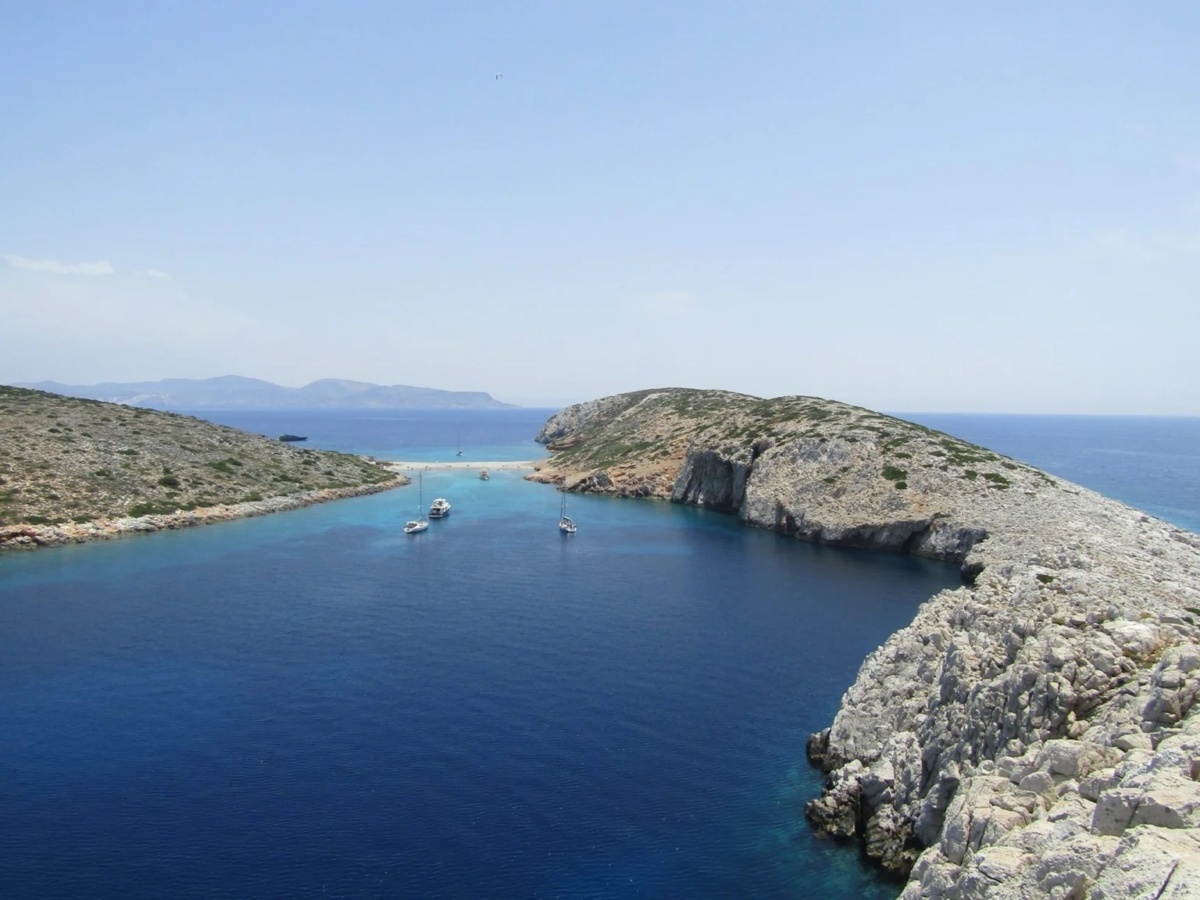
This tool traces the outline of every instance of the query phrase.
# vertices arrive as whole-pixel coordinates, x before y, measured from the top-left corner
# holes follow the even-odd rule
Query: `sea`
[[[922,600],[960,582],[955,566],[901,556],[813,546],[739,525],[733,517],[651,501],[571,496],[575,536],[557,530],[560,496],[552,487],[524,481],[520,471],[430,470],[422,475],[424,502],[444,495],[453,512],[414,537],[400,530],[417,508],[417,485],[256,519],[0,558],[0,898],[462,897],[467,898],[884,898],[899,888],[865,864],[856,845],[814,838],[802,814],[823,780],[804,760],[807,735],[828,725],[864,656],[911,619]],[[1200,420],[914,415],[909,417],[1038,465],[1194,530],[1200,525]],[[204,413],[213,420],[269,435],[307,434],[307,445],[401,460],[528,461],[545,453],[532,439],[551,410]]]

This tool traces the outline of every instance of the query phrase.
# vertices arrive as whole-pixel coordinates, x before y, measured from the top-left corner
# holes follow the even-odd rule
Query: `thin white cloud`
[[[135,273],[104,278],[42,278],[14,284],[14,279],[0,279],[0,360],[10,352],[7,347],[40,348],[47,360],[63,367],[90,360],[101,360],[103,365],[112,366],[115,361],[155,359],[163,372],[171,372],[174,365],[217,354],[221,349],[244,359],[260,355],[256,347],[264,331],[263,323],[230,306],[193,299],[172,280],[150,278]]]
[[[171,276],[167,273],[156,269],[148,269],[143,273],[148,277],[154,279],[171,280]]]
[[[44,259],[34,259],[6,253],[3,257],[10,267],[29,271],[59,275],[84,275],[89,276],[112,275],[116,272],[108,261],[103,260],[92,263],[64,263],[56,260]]]

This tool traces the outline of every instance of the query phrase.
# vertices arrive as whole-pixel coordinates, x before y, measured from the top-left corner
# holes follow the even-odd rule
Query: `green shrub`
[[[175,504],[165,503],[143,502],[134,505],[127,510],[126,515],[130,517],[138,517],[155,514],[165,514],[173,512],[178,508]]]
[[[178,489],[182,486],[180,479],[176,476],[172,475],[166,475],[158,480],[158,485],[169,488]]]

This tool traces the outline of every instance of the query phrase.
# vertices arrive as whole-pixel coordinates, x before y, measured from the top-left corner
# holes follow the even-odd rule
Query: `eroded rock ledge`
[[[764,401],[738,394],[667,389],[620,395],[569,408],[551,419],[538,437],[558,452],[532,477],[576,490],[662,498],[735,513],[743,522],[808,540],[905,552],[961,562],[966,585],[927,600],[913,621],[865,659],[831,726],[809,740],[809,756],[828,773],[827,788],[806,810],[815,827],[834,835],[859,837],[879,864],[910,878],[903,897],[1199,897],[1200,886],[1200,538],[1093,492],[937,432],[844,404],[798,397]]]

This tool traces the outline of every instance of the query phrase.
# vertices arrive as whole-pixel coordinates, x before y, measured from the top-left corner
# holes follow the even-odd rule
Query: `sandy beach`
[[[399,472],[422,470],[453,469],[481,470],[486,469],[490,471],[501,470],[533,469],[539,460],[513,461],[469,461],[455,460],[453,461],[390,461],[385,464],[388,469]]]

